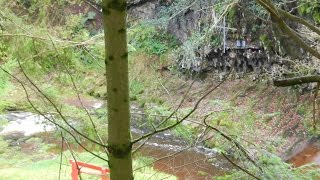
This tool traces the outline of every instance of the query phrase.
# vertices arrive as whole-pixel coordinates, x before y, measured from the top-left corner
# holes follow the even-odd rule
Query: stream
[[[232,165],[221,156],[214,150],[200,146],[189,148],[188,143],[178,139],[172,135],[168,133],[157,135],[146,142],[144,146],[138,151],[141,155],[149,157],[153,157],[155,159],[162,159],[155,162],[153,166],[156,170],[177,176],[179,179],[194,180],[202,180],[211,179],[215,176],[222,175],[234,168],[232,166]],[[142,134],[139,129],[132,128],[133,130],[132,134]]]
[[[200,146],[189,148],[187,143],[174,137],[174,136],[168,133],[163,133],[156,136],[147,141],[143,147],[138,152],[139,155],[150,157],[157,159],[161,158],[161,160],[156,161],[153,165],[154,169],[169,174],[177,176],[179,179],[194,180],[202,180],[211,179],[215,176],[222,175],[233,169],[232,165],[228,162],[214,150]],[[11,140],[10,145],[19,145],[19,141],[25,137],[38,134],[38,133],[54,131],[55,127],[51,124],[46,124],[44,117],[27,112],[10,112],[0,116],[0,135],[4,136],[6,140]],[[288,161],[296,167],[313,162],[320,165],[320,148],[315,143],[307,146],[299,153],[293,157]],[[142,130],[136,128],[132,128],[132,135],[140,135],[144,133]]]
[[[222,157],[215,151],[201,146],[190,148],[188,148],[188,143],[176,138],[172,135],[168,133],[163,133],[161,134],[149,139],[145,144],[138,152],[139,155],[150,157],[154,159],[163,158],[157,161],[153,164],[154,169],[169,174],[177,176],[180,179],[201,180],[212,179],[212,177],[224,174],[233,167]],[[0,121],[7,121],[4,125],[0,126],[0,135],[4,136],[8,141],[9,139],[11,145],[22,145],[24,137],[35,135],[40,133],[54,131],[55,127],[51,124],[48,124],[43,117],[27,112],[10,112],[0,116]],[[136,136],[143,135],[144,131],[137,128],[132,128],[132,134]]]
[[[310,143],[312,144],[307,145],[304,149],[293,157],[288,160],[288,162],[292,164],[296,167],[299,167],[306,164],[313,163],[317,165],[318,166],[320,166],[320,148],[319,144],[315,143]]]

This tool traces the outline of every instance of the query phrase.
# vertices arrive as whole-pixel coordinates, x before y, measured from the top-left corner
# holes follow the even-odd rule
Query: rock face
[[[168,28],[168,32],[172,34],[179,40],[182,42],[186,41],[188,37],[190,37],[192,33],[196,28],[197,17],[198,13],[197,13],[192,10],[185,12],[182,17],[181,15],[175,17],[171,20],[169,22]]]
[[[276,58],[268,56],[268,54],[263,49],[257,48],[250,47],[246,48],[228,48],[224,53],[223,49],[217,48],[212,49],[209,53],[205,54],[204,58],[199,58],[190,65],[185,65],[178,60],[178,64],[182,70],[200,73],[207,72],[212,72],[222,77],[232,71],[236,74],[237,77],[243,77],[247,73],[254,73],[255,75],[259,75],[263,73],[270,73],[274,76],[277,76],[276,72],[278,72],[278,68],[284,65],[281,61],[281,64]]]
[[[167,28],[168,32],[172,34],[179,40],[182,42],[186,41],[188,37],[190,37],[194,31],[201,31],[201,27],[202,28],[204,23],[207,23],[214,20],[215,17],[212,15],[212,11],[210,7],[214,5],[215,0],[202,0],[195,3],[191,3],[191,4],[190,8],[187,8],[183,11],[179,11],[172,15]],[[188,7],[187,4],[186,7]]]
[[[232,31],[228,30],[226,34],[227,50],[223,53],[222,46],[222,32],[221,28],[223,25],[221,19],[218,20],[215,10],[211,7],[215,6],[216,0],[183,1],[165,0],[130,0],[128,8],[131,16],[141,19],[152,19],[159,18],[159,12],[163,9],[167,10],[170,5],[172,9],[168,11],[170,16],[166,30],[181,42],[184,43],[197,32],[201,34],[207,34],[207,28],[214,24],[221,26],[210,32],[210,37],[205,37],[212,40],[202,44],[192,44],[186,47],[184,52],[178,54],[175,58],[180,69],[191,72],[213,72],[220,76],[226,75],[232,69],[236,74],[237,77],[242,77],[246,73],[253,73],[259,76],[260,74],[267,73],[274,77],[280,75],[282,70],[290,66],[288,62],[282,62],[276,54],[284,56],[294,57],[294,59],[307,59],[303,53],[290,43],[285,43],[279,44],[280,41],[274,41],[274,28],[267,24],[265,24],[256,16],[249,13],[239,6],[233,9],[234,12],[229,14],[226,19],[227,26],[231,26]],[[250,5],[250,2],[245,1],[241,2],[243,7]],[[240,40],[240,47],[235,43]],[[290,48],[293,53],[288,53]]]
[[[218,73],[220,72],[227,73],[232,69],[239,74],[242,75],[249,72],[256,72],[254,73],[259,74],[270,69],[269,64],[271,64],[271,60],[267,58],[266,53],[261,49],[247,48],[245,49],[227,49],[225,53],[223,53],[223,50],[217,49],[212,50],[207,56],[207,60],[203,69],[205,71],[213,71]]]
[[[189,7],[182,10],[177,10],[177,12],[172,12],[167,28],[167,31],[175,37],[181,42],[186,41],[188,37],[190,37],[194,31],[199,30],[204,23],[211,21],[213,17],[212,14],[212,8],[207,8],[214,5],[215,0],[201,0],[196,3],[192,2],[184,5],[183,6]],[[141,19],[147,20],[157,18],[159,18],[159,14],[160,10],[164,9],[171,5],[174,0],[130,0],[128,3],[128,12],[131,17]]]
[[[146,19],[152,19],[156,17],[159,10],[160,4],[158,0],[130,0],[128,3],[128,12],[133,18]]]
[[[214,5],[215,0],[201,0],[196,3],[190,3],[193,5],[191,6],[187,4],[184,6],[189,7],[182,10],[177,10],[177,12],[172,12],[171,17],[168,24],[167,29],[168,32],[173,35],[179,40],[183,42],[189,37],[190,37],[193,32],[199,28],[199,23],[204,23],[205,18],[207,22],[211,18],[207,18],[212,15],[210,9],[209,11],[207,7]],[[160,17],[159,12],[164,9],[171,5],[175,0],[129,0],[128,5],[128,12],[130,15],[130,17],[141,19],[148,20]]]

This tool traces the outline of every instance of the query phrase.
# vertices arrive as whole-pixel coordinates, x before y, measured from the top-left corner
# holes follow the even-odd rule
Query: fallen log
[[[310,83],[316,82],[320,83],[320,75],[313,75],[309,76],[306,76],[290,78],[278,80],[274,80],[273,82],[274,86],[281,87],[291,86],[299,84]]]
[[[312,117],[313,122],[312,123],[314,131],[316,131],[317,118],[319,118],[320,117],[316,117],[316,113],[317,109],[319,109],[319,105],[318,103],[318,108],[315,106],[317,106],[317,98],[318,92],[320,85],[320,75],[313,75],[311,76],[306,76],[290,78],[279,80],[274,80],[273,82],[275,87],[276,86],[281,87],[297,85],[297,84],[312,83],[316,82],[317,83],[316,92],[314,93],[313,102],[313,119]]]

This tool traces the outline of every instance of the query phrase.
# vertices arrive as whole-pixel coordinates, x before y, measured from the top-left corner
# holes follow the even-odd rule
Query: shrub
[[[319,179],[319,170],[317,167],[316,169],[314,165],[307,165],[297,168],[293,168],[291,165],[284,162],[278,157],[272,154],[267,153],[263,155],[262,155],[256,163],[262,168],[261,172],[256,166],[250,165],[246,169],[250,172],[254,174],[261,179],[265,180],[270,179],[292,179],[296,180],[305,179]],[[252,177],[239,170],[233,170],[230,174],[219,177],[214,178],[220,180],[243,179],[248,179],[252,178]]]
[[[298,10],[300,14],[309,16],[310,17],[317,23],[319,24],[320,22],[320,4],[318,0],[301,0],[303,1],[299,1],[299,6]]]
[[[0,154],[2,154],[6,152],[9,145],[1,136],[0,138]]]
[[[160,29],[157,29],[156,26],[147,24],[145,23],[141,23],[133,28],[129,29],[128,33],[129,43],[131,47],[132,45],[135,49],[139,49],[151,55],[161,55],[167,52],[170,48],[174,48],[177,44],[177,42],[172,35],[167,34],[164,30]]]

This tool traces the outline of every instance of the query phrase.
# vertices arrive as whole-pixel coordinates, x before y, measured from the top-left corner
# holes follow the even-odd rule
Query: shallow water
[[[189,144],[181,140],[176,138],[169,133],[165,133],[154,136],[156,137],[150,139],[139,151],[140,155],[151,157],[155,159],[163,158],[152,165],[156,170],[177,176],[179,179],[194,180],[201,180],[212,179],[212,177],[225,174],[232,167],[224,158],[220,156],[214,150],[205,148],[200,146],[191,148],[187,148]],[[55,127],[51,123],[46,123],[46,119],[42,116],[27,112],[11,112],[4,115],[0,115],[0,118],[8,120],[8,122],[0,132],[0,134],[5,135],[9,133],[21,132],[25,136],[29,136],[35,134],[50,132],[55,130]],[[132,128],[132,133],[138,136],[145,133],[143,130]],[[60,143],[51,138],[46,138],[49,143],[55,143],[60,145]],[[77,150],[81,151],[81,148]]]
[[[8,122],[0,132],[0,135],[9,135],[10,133],[14,133],[19,132],[25,136],[29,136],[35,134],[43,132],[53,131],[54,130],[54,126],[50,123],[45,123],[47,122],[45,118],[45,117],[28,112],[11,112],[9,113],[4,115],[0,115],[0,119]]]
[[[152,138],[138,151],[140,155],[149,157],[153,157],[155,160],[160,159],[153,164],[153,167],[157,170],[169,174],[177,176],[180,180],[211,180],[215,176],[223,175],[228,171],[233,168],[231,164],[214,150],[210,149],[200,146],[189,148],[188,144],[182,140],[178,140],[170,134],[164,135],[159,135],[155,138]]]
[[[290,159],[289,160],[288,162],[292,164],[296,167],[299,167],[303,165],[311,163],[315,163],[316,165],[320,166],[320,149],[319,145],[315,144],[310,144],[312,145],[309,145],[302,151]]]
[[[213,150],[205,148],[200,146],[191,148],[187,148],[188,144],[182,140],[174,137],[169,133],[163,133],[152,138],[139,150],[139,154],[145,156],[152,157],[155,159],[160,159],[153,164],[154,168],[159,171],[176,176],[180,179],[191,180],[202,180],[211,179],[215,176],[222,175],[233,168],[226,160]],[[4,115],[0,115],[0,119],[4,119],[9,122],[0,130],[0,135],[6,135],[12,133],[20,132],[24,136],[28,136],[39,133],[54,131],[55,127],[51,124],[46,122],[45,117],[28,112],[11,112]],[[297,167],[310,163],[314,163],[320,166],[320,144],[313,143],[309,145],[296,155],[287,161]],[[144,133],[143,130],[132,128],[132,133],[138,136]]]
[[[148,156],[152,157],[156,159],[160,158],[161,160],[155,162],[153,166],[156,170],[177,176],[179,179],[188,180],[211,180],[214,176],[223,175],[229,170],[230,166],[226,160],[220,157],[215,153],[211,155],[206,155],[200,152],[195,149],[186,150],[181,152],[174,152],[164,148],[157,148],[146,146],[141,151],[142,156]]]

